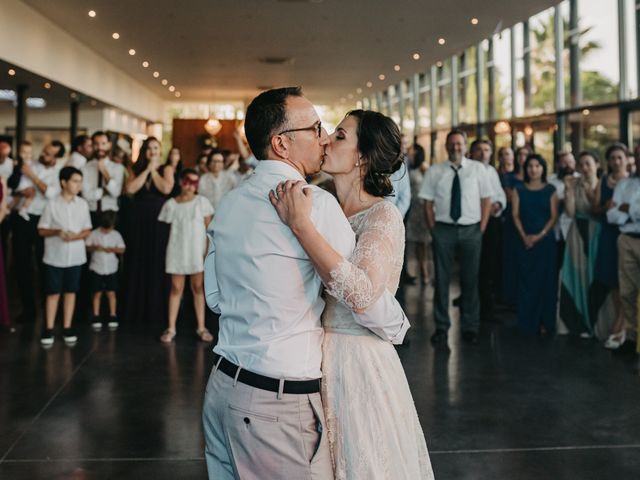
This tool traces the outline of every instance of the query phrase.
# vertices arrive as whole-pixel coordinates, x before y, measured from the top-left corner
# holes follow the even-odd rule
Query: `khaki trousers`
[[[638,349],[640,353],[640,338],[638,334],[639,321],[638,310],[640,286],[640,238],[634,238],[625,234],[621,234],[618,239],[618,269],[620,296],[623,312],[625,319],[627,332],[631,338],[636,340]]]
[[[258,389],[236,381],[214,367],[208,380],[203,410],[203,423],[206,442],[205,456],[210,480],[228,480],[232,479],[251,480],[333,480],[333,473],[320,394],[282,394],[279,399],[277,393]]]

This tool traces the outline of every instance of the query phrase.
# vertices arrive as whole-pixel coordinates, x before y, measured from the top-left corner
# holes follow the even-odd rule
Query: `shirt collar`
[[[257,174],[273,174],[283,176],[288,179],[305,181],[305,178],[296,169],[281,161],[275,160],[260,160],[254,171]]]
[[[458,170],[462,168],[467,166],[469,162],[473,161],[465,157],[463,157],[463,158],[459,167],[458,167],[452,162],[448,159],[447,158],[447,162],[450,167],[455,169]]]

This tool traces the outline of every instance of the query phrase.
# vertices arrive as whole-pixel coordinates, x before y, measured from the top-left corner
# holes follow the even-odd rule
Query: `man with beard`
[[[72,166],[78,169],[82,169],[86,164],[89,158],[91,158],[93,154],[93,144],[92,139],[88,136],[83,134],[75,137],[72,142],[72,152],[69,159],[66,163],[66,166]]]
[[[35,314],[34,262],[33,256],[35,247],[36,261],[42,278],[43,266],[44,243],[42,238],[38,235],[37,226],[48,200],[56,196],[60,190],[58,178],[59,171],[56,154],[60,149],[51,143],[44,147],[38,163],[32,167],[26,163],[21,166],[21,173],[34,184],[35,195],[27,210],[28,220],[16,215],[14,219],[13,230],[14,239],[13,244],[14,266],[23,308],[22,318],[33,318]]]
[[[101,131],[97,131],[92,135],[93,153],[94,158],[86,163],[82,169],[83,177],[83,185],[82,196],[87,200],[90,209],[93,227],[97,228],[100,214],[104,211],[119,211],[118,199],[122,191],[124,175],[124,169],[122,165],[114,162],[110,159],[111,143],[107,134]]]

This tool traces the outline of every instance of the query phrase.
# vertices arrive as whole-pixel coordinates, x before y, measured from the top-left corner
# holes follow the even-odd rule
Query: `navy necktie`
[[[451,168],[454,172],[454,176],[452,184],[451,192],[450,211],[450,216],[456,224],[461,216],[461,187],[459,174],[459,170],[452,166]]]

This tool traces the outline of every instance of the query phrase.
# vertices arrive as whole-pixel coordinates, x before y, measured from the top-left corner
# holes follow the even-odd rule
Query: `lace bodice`
[[[387,288],[391,293],[397,290],[403,263],[405,235],[401,214],[393,204],[387,201],[381,201],[369,208],[350,217],[349,221],[356,235],[357,243],[351,258],[343,260],[331,273],[327,288],[329,296],[323,319],[325,328],[351,328],[359,330],[366,330],[355,323],[351,311],[363,311],[378,299]]]

